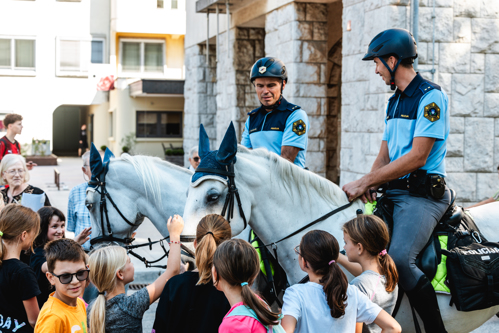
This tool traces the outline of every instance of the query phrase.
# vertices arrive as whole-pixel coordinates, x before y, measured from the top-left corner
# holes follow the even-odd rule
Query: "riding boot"
[[[447,333],[441,315],[435,291],[431,283],[424,274],[419,280],[416,286],[413,290],[406,292],[409,298],[411,304],[416,310],[423,321],[426,333]]]

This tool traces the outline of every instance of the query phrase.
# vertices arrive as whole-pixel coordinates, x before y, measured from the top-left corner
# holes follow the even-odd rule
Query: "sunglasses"
[[[297,245],[294,249],[295,253],[301,256],[300,249],[300,245]]]
[[[196,163],[197,162],[200,160],[200,157],[193,157],[193,159]]]
[[[85,281],[88,277],[89,273],[89,269],[85,270],[81,270],[75,273],[67,273],[59,275],[57,275],[51,272],[52,275],[60,279],[58,280],[63,284],[68,284],[72,282],[73,278],[73,276],[76,276],[77,280],[80,281]]]

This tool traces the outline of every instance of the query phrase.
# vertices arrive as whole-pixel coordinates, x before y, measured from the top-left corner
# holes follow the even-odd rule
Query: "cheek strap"
[[[390,86],[391,90],[395,90],[396,86],[395,85],[394,78],[395,72],[397,69],[402,60],[402,58],[398,59],[398,60],[392,72],[391,68],[388,65],[383,58],[379,57],[380,60],[385,66],[389,71],[391,76],[390,82]]]

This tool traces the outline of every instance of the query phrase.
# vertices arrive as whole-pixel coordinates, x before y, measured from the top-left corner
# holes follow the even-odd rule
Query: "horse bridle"
[[[247,222],[242,206],[239,194],[235,182],[234,162],[231,162],[229,165],[225,166],[226,170],[215,169],[211,168],[201,168],[199,166],[196,170],[196,174],[198,172],[211,173],[228,177],[227,187],[228,185],[228,191],[223,208],[221,214],[230,223],[231,219],[233,219],[234,213],[234,204],[236,200],[238,205],[239,213],[244,223],[244,230],[247,226]],[[185,235],[181,235],[181,241],[186,242],[192,242],[195,240],[196,236]]]

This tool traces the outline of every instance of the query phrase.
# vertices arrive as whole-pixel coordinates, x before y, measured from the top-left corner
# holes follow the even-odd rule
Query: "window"
[[[143,41],[125,40],[121,42],[121,54],[120,52],[121,59],[120,63],[122,72],[145,74],[143,73],[152,74],[164,74],[164,40],[147,40]]]
[[[182,137],[182,112],[164,111],[137,111],[137,137],[148,138],[180,137]]]
[[[0,69],[29,71],[35,71],[35,40],[26,38],[0,38]]]
[[[171,0],[171,9],[178,9],[178,0]]]
[[[59,76],[79,76],[84,77],[88,76],[88,69],[91,58],[93,56],[91,41],[77,38],[58,38],[56,61],[56,74]]]
[[[157,8],[164,8],[164,0],[157,0]]]
[[[113,118],[114,112],[109,112],[109,137],[113,137],[114,135],[114,116]]]
[[[91,63],[96,63],[100,64],[104,63],[104,40],[102,39],[93,39],[91,43]]]

